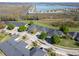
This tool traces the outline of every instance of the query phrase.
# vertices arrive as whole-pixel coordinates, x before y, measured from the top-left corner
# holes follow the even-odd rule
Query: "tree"
[[[64,25],[63,24],[60,28],[60,30],[64,32],[66,34],[69,30],[68,26]]]
[[[24,26],[20,26],[18,30],[20,32],[27,30],[28,27]]]
[[[11,30],[14,29],[15,25],[13,24],[8,24],[8,25],[7,29]]]
[[[75,15],[73,19],[75,21],[79,21],[79,15]]]
[[[30,21],[29,25],[35,24],[33,22],[33,21]]]
[[[42,32],[39,37],[41,39],[46,39],[47,35],[47,33],[43,32]]]
[[[61,41],[60,37],[57,35],[53,35],[51,38],[52,43],[57,44]]]
[[[17,20],[13,17],[2,16],[0,17],[1,21],[15,21]]]

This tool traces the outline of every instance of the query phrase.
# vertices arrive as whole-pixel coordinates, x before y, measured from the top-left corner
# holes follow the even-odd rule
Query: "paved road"
[[[29,40],[27,41],[28,44],[31,44],[33,41],[38,41],[39,42],[38,45],[40,45],[41,47],[44,47],[44,48],[51,48],[55,50],[56,53],[62,54],[62,55],[73,54],[73,55],[79,55],[79,50],[69,50],[69,49],[64,49],[64,48],[57,47],[48,43],[46,41],[43,41],[39,39],[35,36],[40,33],[37,33],[34,35],[28,34],[26,31],[25,32],[19,32],[19,33],[17,32],[17,28],[15,28],[14,30],[10,31],[7,30],[8,32],[11,32],[11,33],[18,33],[19,34],[19,38],[20,38],[26,34],[29,37]],[[41,43],[40,42],[41,42]],[[40,43],[40,44],[39,44]]]
[[[70,54],[75,55],[79,55],[79,50],[77,50],[71,49],[73,50],[69,49],[68,49],[57,47],[48,43],[45,41],[39,40],[41,39],[36,38],[37,32],[36,35],[35,35],[30,39],[32,40],[37,39],[35,40],[41,42],[41,44],[38,44],[42,47],[47,48],[53,48],[51,49],[55,50],[55,52],[66,56],[66,55]]]

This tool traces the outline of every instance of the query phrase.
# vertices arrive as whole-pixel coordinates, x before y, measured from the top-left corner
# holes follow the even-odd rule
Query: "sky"
[[[79,0],[0,0],[0,2],[79,2]]]

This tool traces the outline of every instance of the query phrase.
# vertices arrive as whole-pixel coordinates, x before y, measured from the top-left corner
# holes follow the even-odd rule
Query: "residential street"
[[[6,32],[15,34],[13,33],[15,33],[19,35],[20,36],[16,39],[14,40],[18,41],[20,39],[21,41],[22,36],[27,35],[28,39],[25,41],[28,45],[29,46],[33,43],[31,42],[35,42],[35,41],[39,43],[37,43],[40,47],[47,48],[52,48],[56,53],[66,56],[69,54],[75,55],[79,55],[79,50],[78,49],[76,50],[71,49],[73,50],[70,49],[66,49],[58,47],[55,46],[48,43],[44,40],[44,41],[40,39],[38,39],[36,35],[37,35],[41,34],[38,32],[35,34],[34,35],[30,34],[26,31],[22,32],[18,32],[17,29],[17,27],[11,31],[7,30]]]

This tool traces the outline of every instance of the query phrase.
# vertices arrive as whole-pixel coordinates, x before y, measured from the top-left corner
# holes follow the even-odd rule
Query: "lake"
[[[43,4],[36,4],[36,10],[39,11],[43,11],[52,10],[59,9],[72,8],[79,8],[79,6],[65,6],[59,5],[55,5]]]

